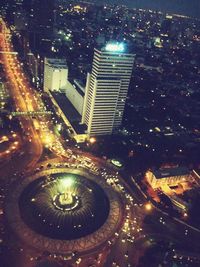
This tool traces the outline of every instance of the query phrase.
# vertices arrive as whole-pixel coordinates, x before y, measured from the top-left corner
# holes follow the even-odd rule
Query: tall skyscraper
[[[49,56],[50,55],[51,43],[51,39],[53,35],[54,17],[55,4],[55,0],[30,0],[30,4],[26,6],[27,10],[29,7],[30,11],[28,12],[29,16],[29,33],[30,47],[33,53],[38,53],[41,55]]]
[[[52,31],[54,16],[54,14],[55,0],[31,0],[31,17],[33,21],[34,25],[35,28],[36,26],[36,29],[44,32],[47,31]]]
[[[126,53],[125,47],[123,43],[107,43],[107,45],[100,50],[95,48],[91,75],[88,73],[82,117],[82,123],[86,123],[89,136],[102,135],[108,135],[113,133],[121,124],[123,116],[125,103],[133,67],[134,59],[135,55]]]

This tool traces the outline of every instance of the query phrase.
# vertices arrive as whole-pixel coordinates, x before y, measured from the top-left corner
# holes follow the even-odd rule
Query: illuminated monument
[[[86,123],[89,136],[102,135],[107,135],[111,134],[120,126],[122,121],[125,103],[132,71],[135,55],[126,53],[126,46],[122,43],[114,43],[110,42],[100,50],[95,48],[92,68],[92,72],[88,74],[85,95],[82,118],[82,123]]]

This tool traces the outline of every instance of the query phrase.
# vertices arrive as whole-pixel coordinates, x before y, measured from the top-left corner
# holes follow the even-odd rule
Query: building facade
[[[146,175],[147,180],[152,187],[152,188],[156,189],[157,188],[161,188],[161,187],[166,185],[171,186],[175,186],[183,182],[190,181],[191,179],[191,175],[189,169],[182,167],[179,167],[175,168],[166,168],[147,172]]]
[[[79,84],[74,83],[72,84],[71,82],[67,81],[67,84],[65,92],[66,96],[70,102],[71,102],[73,106],[80,115],[82,115],[83,106],[84,98],[84,91],[82,91],[78,85]]]
[[[48,90],[55,91],[66,90],[67,81],[68,77],[68,69],[66,61],[63,59],[57,59],[45,58],[44,63],[44,91],[46,92],[50,91]]]
[[[92,69],[91,73],[88,74],[87,79],[82,118],[82,123],[87,124],[87,131],[89,136],[104,135],[108,135],[113,133],[120,126],[122,121],[125,103],[127,94],[132,72],[135,55],[126,53],[123,43],[108,43],[105,47],[100,50],[95,48]]]

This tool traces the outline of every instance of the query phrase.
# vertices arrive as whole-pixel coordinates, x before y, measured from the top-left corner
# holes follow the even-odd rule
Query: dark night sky
[[[96,0],[91,2],[103,3],[101,2],[112,4],[124,4],[130,7],[143,8],[153,9],[158,10],[164,11],[181,14],[188,15],[200,18],[200,0]]]

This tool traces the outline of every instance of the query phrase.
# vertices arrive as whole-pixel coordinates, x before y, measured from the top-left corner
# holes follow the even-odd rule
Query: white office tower
[[[86,123],[89,136],[102,135],[108,135],[113,133],[120,126],[122,121],[126,98],[131,77],[135,55],[126,53],[124,43],[108,43],[102,50],[95,49],[91,74],[88,74],[84,101],[82,119],[82,123]]]
[[[66,90],[66,86],[68,77],[68,69],[67,64],[65,59],[61,59],[45,58],[44,63],[44,91],[47,92],[50,90],[53,91],[59,91]]]

